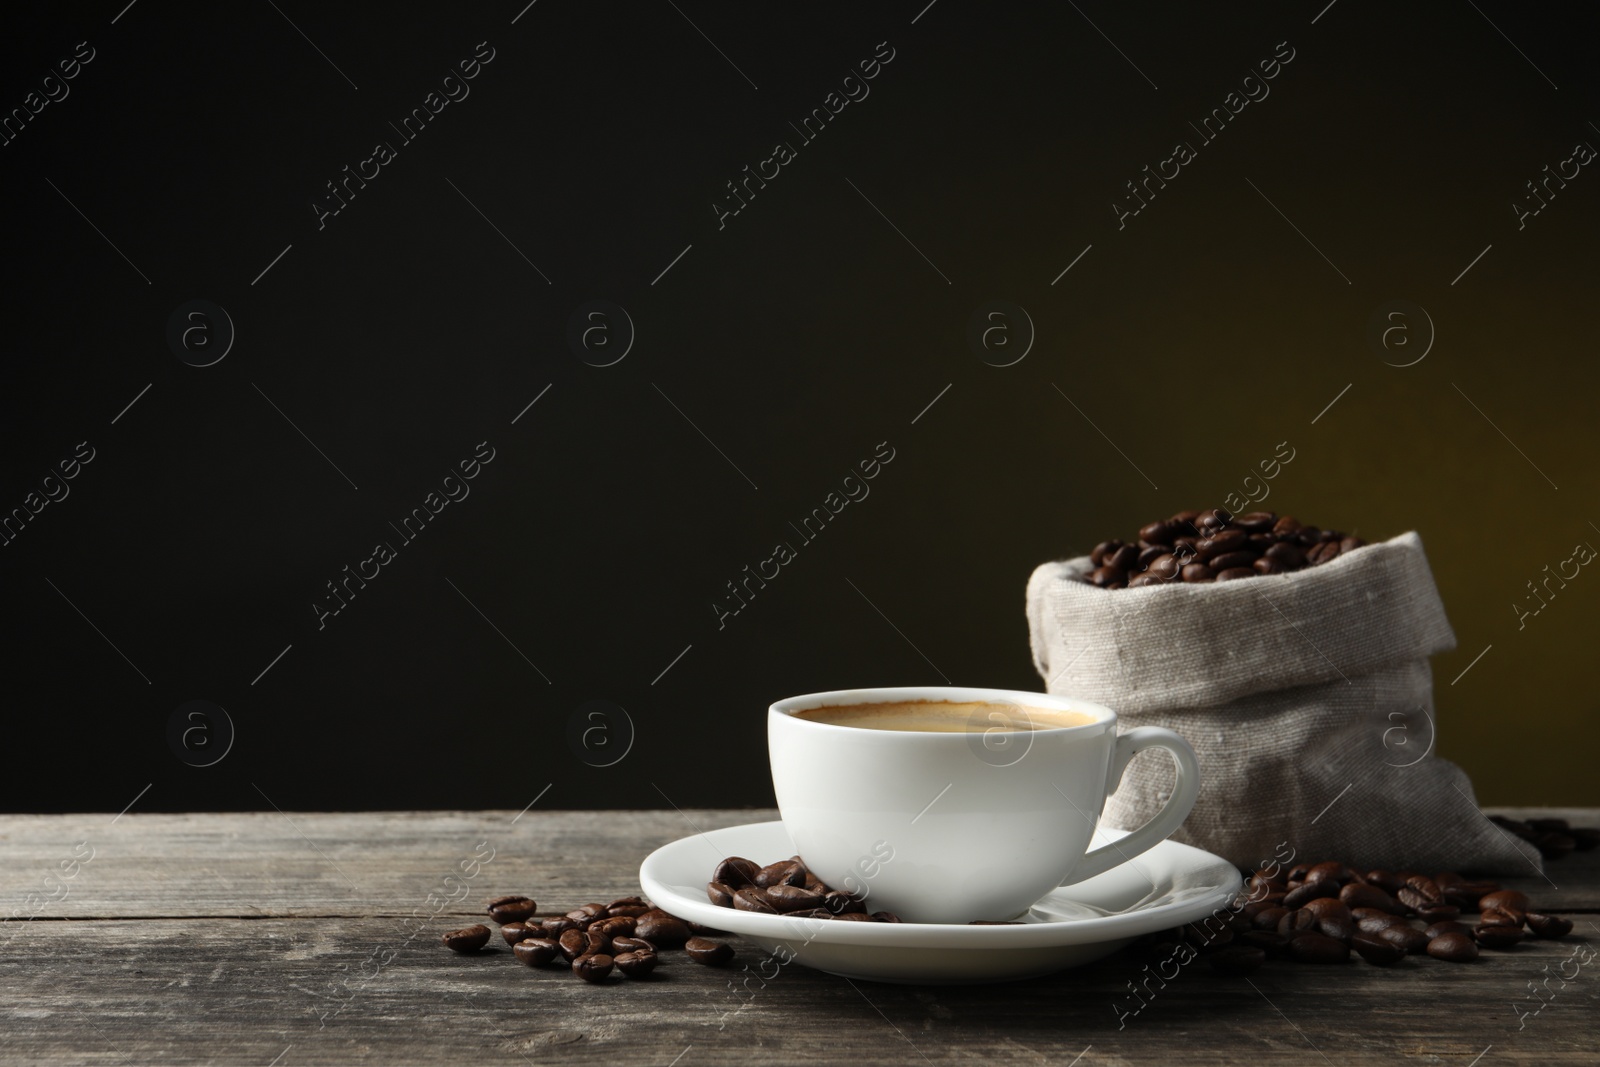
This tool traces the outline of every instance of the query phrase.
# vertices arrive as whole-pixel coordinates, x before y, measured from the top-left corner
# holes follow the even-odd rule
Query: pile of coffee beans
[[[660,949],[683,948],[691,960],[710,966],[724,966],[734,958],[732,946],[704,936],[718,932],[677,918],[636,896],[620,898],[607,904],[590,903],[556,917],[537,919],[537,902],[521,894],[490,899],[486,909],[517,960],[531,967],[567,965],[575,976],[592,983],[605,982],[614,971],[633,979],[645,978],[655,970]],[[491,932],[487,926],[478,924],[443,934],[443,945],[459,954],[477,953],[489,943]]]
[[[827,886],[796,856],[762,866],[744,857],[727,857],[716,865],[707,888],[708,899],[715,905],[755,913],[843,921],[902,922],[899,917],[885,910],[868,915],[862,898]]]
[[[1560,818],[1541,818],[1525,821],[1494,815],[1490,819],[1503,828],[1536,846],[1545,860],[1561,859],[1573,851],[1588,851],[1600,844],[1600,828],[1570,826],[1567,820]]]
[[[1358,870],[1336,860],[1289,868],[1262,868],[1250,876],[1245,890],[1232,906],[1207,919],[1143,938],[1140,949],[1151,958],[1165,959],[1185,949],[1205,957],[1212,968],[1223,975],[1243,975],[1256,971],[1270,956],[1308,963],[1342,963],[1354,952],[1372,965],[1387,966],[1419,952],[1450,963],[1476,960],[1481,949],[1504,950],[1528,938],[1557,939],[1574,929],[1570,919],[1530,911],[1526,894],[1487,882],[1472,882],[1451,871],[1431,877],[1407,871]],[[1478,910],[1476,925],[1465,921],[1464,911]]]
[[[1203,511],[1188,510],[1142,527],[1135,542],[1112,539],[1096,545],[1089,556],[1095,569],[1085,576],[1088,582],[1105,589],[1128,588],[1173,582],[1204,583],[1291,572],[1324,563],[1367,544],[1361,538],[1300,523],[1297,519],[1264,511],[1235,516],[1222,509]]]

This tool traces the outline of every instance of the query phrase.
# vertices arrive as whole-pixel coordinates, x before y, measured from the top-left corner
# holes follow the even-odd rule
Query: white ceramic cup
[[[1087,879],[1141,854],[1173,834],[1192,809],[1199,790],[1199,769],[1193,750],[1181,736],[1164,728],[1140,727],[1118,736],[1115,711],[1070,697],[1006,690],[948,687],[904,687],[837,691],[793,697],[770,705],[768,718],[769,754],[778,807],[798,855],[827,885],[866,896],[868,911],[887,910],[910,922],[943,923],[1014,919],[1054,888]],[[1177,762],[1176,782],[1164,807],[1150,821],[1119,841],[1088,850],[1106,797],[1115,790],[1130,759],[1146,748],[1165,748]],[[828,706],[909,701],[985,702],[966,732],[917,732],[838,725],[798,717],[797,712]],[[1011,731],[1008,720],[1027,719],[1027,708],[1075,712],[1091,720],[1083,725]]]

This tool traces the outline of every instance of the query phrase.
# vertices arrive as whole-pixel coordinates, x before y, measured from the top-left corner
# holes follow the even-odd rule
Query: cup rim
[[[969,702],[1003,702],[1092,715],[1095,721],[1068,726],[1052,726],[1035,729],[1034,734],[1055,735],[1115,727],[1118,714],[1109,707],[1073,696],[1003,689],[953,686],[909,686],[905,687],[880,687],[826,691],[794,696],[775,701],[768,707],[769,718],[774,714],[809,728],[828,730],[858,730],[858,727],[799,718],[795,713],[828,706],[921,701],[958,703]],[[896,736],[962,738],[967,735],[959,732],[899,730],[893,732]]]

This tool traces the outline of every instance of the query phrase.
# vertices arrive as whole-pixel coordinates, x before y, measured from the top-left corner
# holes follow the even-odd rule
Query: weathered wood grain
[[[145,816],[11,816],[0,818],[0,901],[8,912],[83,840],[97,851],[37,921],[0,923],[0,1063],[337,1063],[673,1063],[984,1062],[1011,1064],[1233,1063],[1264,1056],[1345,1063],[1593,1063],[1600,1058],[1600,961],[1576,963],[1600,944],[1600,851],[1575,855],[1548,868],[1559,891],[1535,876],[1515,882],[1544,907],[1560,893],[1583,934],[1561,942],[1534,942],[1463,965],[1410,959],[1393,968],[1270,964],[1247,981],[1220,978],[1198,960],[1166,983],[1149,978],[1142,1008],[1128,987],[1149,977],[1141,962],[1125,955],[1041,980],[990,987],[919,987],[850,982],[792,965],[763,981],[754,949],[734,938],[740,956],[727,971],[702,967],[673,952],[656,981],[589,987],[562,971],[525,969],[498,943],[478,957],[456,957],[437,944],[437,934],[476,913],[484,896],[529,891],[549,911],[637,891],[637,862],[652,848],[686,833],[770,817],[769,811],[542,812],[516,812]],[[469,893],[463,903],[427,904],[452,869]],[[486,839],[496,854],[473,878],[458,867]],[[1600,811],[1563,812],[1582,825],[1600,823]],[[1528,983],[1538,983],[1544,1008],[1519,1019],[1534,1006]]]

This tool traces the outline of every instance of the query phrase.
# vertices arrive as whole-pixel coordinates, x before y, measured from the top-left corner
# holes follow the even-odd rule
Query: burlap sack
[[[1432,873],[1449,870],[1523,876],[1542,869],[1537,851],[1493,825],[1478,809],[1469,779],[1459,767],[1434,755],[1434,711],[1429,656],[1456,645],[1417,534],[1408,533],[1305,570],[1232,582],[1103,590],[1078,579],[1092,567],[1087,556],[1038,566],[1028,584],[1027,607],[1034,661],[1050,693],[1073,695],[1112,707],[1123,730],[1143,725],[1165,726],[1183,735],[1195,748],[1203,772],[1199,801],[1175,839],[1206,849],[1245,867],[1258,865],[1286,843],[1304,860],[1340,859],[1353,864]],[[1134,828],[1156,814],[1174,780],[1171,761],[1145,756],[1134,760],[1104,810],[1107,825]]]

